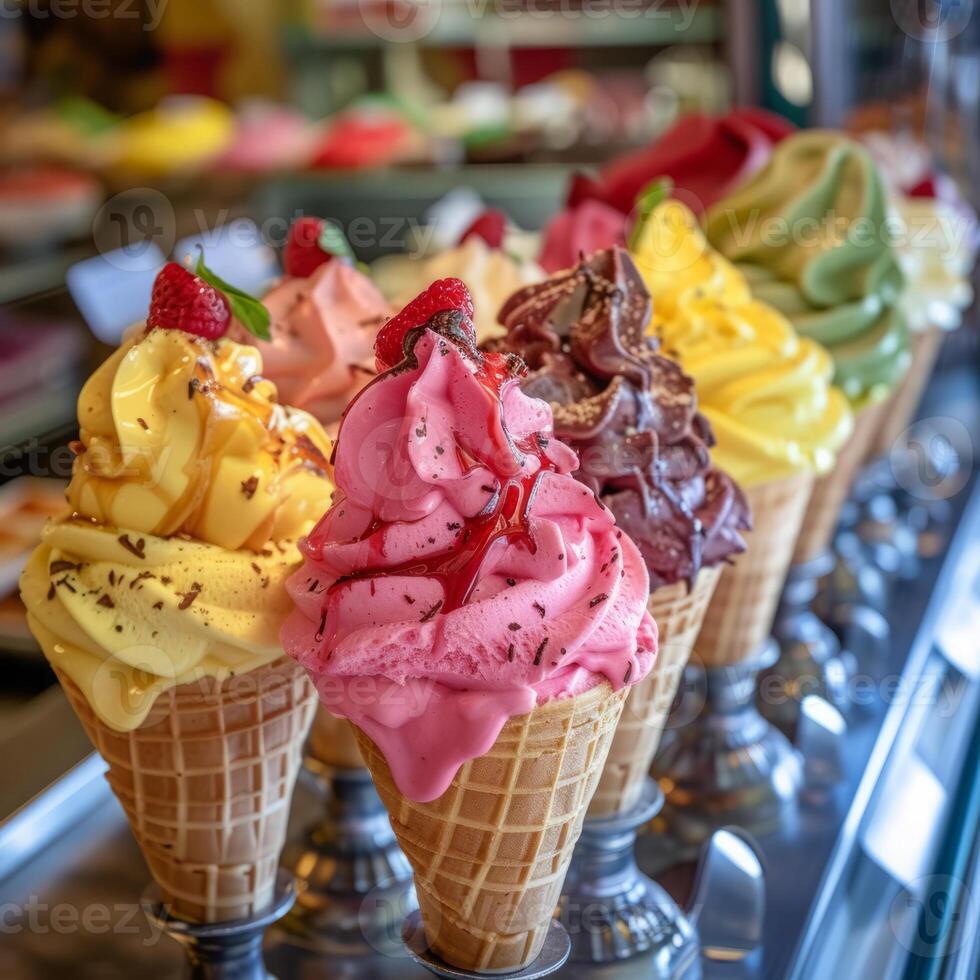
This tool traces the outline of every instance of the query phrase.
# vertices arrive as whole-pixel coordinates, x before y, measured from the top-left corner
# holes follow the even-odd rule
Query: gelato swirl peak
[[[93,373],[79,396],[80,447],[67,495],[74,514],[117,528],[163,537],[181,534],[224,548],[259,550],[271,541],[297,539],[317,518],[325,496],[328,442],[318,423],[307,413],[278,404],[275,385],[262,377],[263,361],[257,349],[225,339],[211,341],[177,330],[132,331],[120,348]]]
[[[650,296],[633,261],[625,251],[617,248],[596,253],[579,265],[514,295],[501,311],[501,321],[507,328],[506,349],[522,354],[531,371],[523,384],[525,393],[552,403],[555,434],[579,452],[580,464],[576,476],[608,505],[620,525],[636,540],[647,563],[652,588],[684,580],[693,581],[702,564],[711,565],[745,549],[739,531],[751,527],[748,503],[732,479],[712,466],[709,451],[715,440],[707,420],[698,412],[694,385],[677,364],[658,354],[656,341],[646,333],[651,311]]]
[[[282,631],[283,648],[309,670],[327,707],[363,729],[383,751],[401,791],[414,800],[432,800],[444,792],[461,764],[488,751],[508,717],[527,713],[540,701],[579,693],[607,680],[616,690],[645,676],[656,648],[656,630],[646,611],[647,574],[635,546],[615,526],[611,513],[568,474],[578,463],[573,452],[554,437],[549,406],[522,393],[520,359],[505,354],[480,352],[464,311],[441,310],[404,334],[404,359],[365,388],[344,415],[334,456],[338,493],[333,506],[302,546],[307,562],[288,584],[297,608]],[[373,695],[365,698],[363,679],[370,679]]]
[[[855,403],[878,400],[902,378],[909,361],[908,336],[903,317],[895,311],[905,282],[892,245],[885,186],[869,153],[859,144],[836,132],[813,130],[789,136],[777,145],[768,164],[755,177],[710,209],[705,219],[708,241],[743,270],[755,297],[783,312],[800,333],[826,346],[835,360],[836,382]]]

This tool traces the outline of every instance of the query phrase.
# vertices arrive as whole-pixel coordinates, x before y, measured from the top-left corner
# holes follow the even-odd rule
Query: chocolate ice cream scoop
[[[698,412],[694,383],[677,364],[657,352],[657,341],[644,333],[651,313],[651,297],[627,251],[617,248],[595,253],[575,267],[513,294],[498,315],[508,334],[496,345],[523,357],[530,371],[522,386],[527,394],[552,403],[555,436],[578,451],[581,464],[575,476],[599,496],[621,527],[637,543],[649,569],[652,589],[682,580],[693,581],[702,565],[713,565],[746,549],[739,531],[751,529],[751,516],[745,496],[732,479],[712,465],[709,450],[715,441],[708,421]]]

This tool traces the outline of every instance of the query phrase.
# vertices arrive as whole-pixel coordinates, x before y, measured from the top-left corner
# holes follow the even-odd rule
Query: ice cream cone
[[[686,665],[720,575],[719,567],[701,568],[692,590],[685,581],[662,587],[651,593],[648,608],[659,628],[658,655],[650,674],[630,689],[597,789],[588,810],[588,817],[603,817],[625,812],[637,803],[654,756],[683,671]]]
[[[877,435],[883,416],[890,411],[891,401],[865,407],[855,415],[854,430],[850,439],[840,451],[833,470],[815,482],[793,556],[793,562],[797,564],[816,558],[828,547],[838,522],[840,511],[861,466],[866,459],[872,441]]]
[[[753,531],[744,534],[749,548],[723,570],[706,612],[703,625],[695,644],[696,653],[706,666],[722,666],[737,663],[751,655],[762,643],[769,633],[782,587],[813,486],[813,475],[805,473],[786,479],[748,488],[746,492],[753,514]]]
[[[883,412],[877,432],[872,436],[869,458],[887,455],[914,419],[918,407],[933,370],[946,334],[940,327],[931,326],[925,330],[913,333],[911,337],[912,360],[906,376],[894,391]]]
[[[364,769],[364,763],[351,724],[348,720],[336,717],[321,706],[316,710],[309,738],[309,751],[313,758],[324,765],[336,769]]]
[[[106,778],[125,811],[135,838],[172,914],[196,922],[230,921],[250,915],[271,903],[302,748],[316,703],[316,692],[299,664],[284,658],[221,683],[209,677],[170,689],[159,696],[142,725],[129,732],[116,731],[101,721],[78,686],[57,667],[58,679],[91,740],[109,767]]]
[[[489,752],[464,764],[445,793],[430,803],[415,803],[398,791],[385,758],[366,734],[355,728],[361,750],[390,816],[398,841],[413,867],[417,894],[429,947],[453,967],[485,973],[515,972],[534,960],[540,952],[589,803],[601,773],[626,696],[626,689],[614,693],[605,681],[581,695],[547,701],[525,715],[509,719]]]

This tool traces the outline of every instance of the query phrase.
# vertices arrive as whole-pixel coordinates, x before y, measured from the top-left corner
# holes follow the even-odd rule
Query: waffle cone
[[[313,758],[324,765],[333,769],[347,770],[364,768],[364,763],[351,724],[348,720],[336,717],[321,705],[316,711],[310,733],[308,749]]]
[[[604,764],[626,696],[625,690],[614,693],[605,682],[578,696],[545,702],[528,714],[509,719],[488,753],[463,765],[444,794],[430,803],[413,803],[398,790],[383,755],[364,732],[356,730],[362,753],[384,802],[399,843],[414,870],[416,891],[429,947],[453,967],[485,973],[513,972],[532,962],[540,952],[588,806]]]
[[[913,333],[911,339],[912,360],[908,371],[896,389],[883,412],[877,432],[872,439],[869,456],[875,458],[889,454],[892,448],[912,422],[934,368],[946,333],[940,328],[933,326],[925,330]]]
[[[695,644],[697,655],[706,666],[724,666],[740,662],[752,654],[766,639],[771,628],[777,604],[813,485],[812,474],[800,474],[794,477],[749,488],[745,491],[753,512],[753,530],[744,535],[749,548],[723,569],[705,615],[702,627]]]
[[[303,744],[316,702],[316,694],[303,669],[286,658],[221,683],[209,677],[162,692],[142,725],[130,732],[115,731],[100,720],[72,679],[58,669],[58,678],[84,728],[108,766],[107,780],[125,810],[134,836],[172,914],[196,922],[229,921],[250,915],[270,905]]]
[[[648,676],[629,689],[622,715],[587,815],[591,818],[610,816],[626,812],[638,802],[684,669],[686,665],[720,575],[720,567],[701,568],[692,590],[684,581],[656,589],[649,598],[648,608],[658,627],[658,653],[653,667]]]
[[[867,458],[870,447],[877,434],[884,414],[889,410],[890,401],[863,408],[855,417],[854,430],[850,439],[841,450],[831,472],[816,480],[793,556],[794,565],[815,559],[827,549],[837,526],[841,510],[861,466]]]

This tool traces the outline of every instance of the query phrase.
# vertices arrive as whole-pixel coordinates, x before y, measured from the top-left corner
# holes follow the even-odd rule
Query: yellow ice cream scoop
[[[262,378],[262,359],[257,349],[225,339],[211,341],[177,330],[137,328],[87,382],[79,398],[80,444],[67,494],[71,511],[64,519],[49,524],[20,581],[31,628],[51,663],[76,683],[105,724],[122,731],[138,727],[161,691],[202,678],[244,675],[283,656],[277,633],[291,606],[283,585],[302,560],[296,543],[327,509],[332,488],[327,476],[328,440],[320,425],[306,413],[279,405],[274,384]]]
[[[78,410],[82,449],[75,462],[67,497],[74,512],[111,526],[164,537],[180,533],[228,549],[261,549],[271,540],[297,539],[324,511],[329,501],[326,480],[330,444],[312,415],[277,404],[275,385],[261,377],[263,366],[259,350],[224,339],[210,342],[179,330],[136,331],[91,377],[80,394]]]
[[[179,537],[165,538],[121,530],[78,518],[49,524],[22,577],[21,588],[31,628],[52,665],[70,675],[102,720],[116,730],[130,730],[140,726],[157,696],[164,690],[208,676],[220,679],[244,674],[283,656],[277,633],[291,606],[283,584],[302,559],[294,541],[279,541],[262,551],[232,550]]]
[[[825,474],[852,430],[852,413],[846,397],[832,383],[834,365],[825,348],[798,335],[788,320],[772,307],[754,300],[741,272],[708,245],[692,213],[679,202],[667,200],[654,207],[634,236],[630,248],[654,301],[649,331],[661,340],[663,353],[676,359],[695,380],[700,407],[711,423],[718,443],[712,452],[716,464],[742,485],[750,487],[808,471]]]

